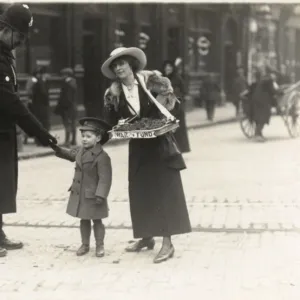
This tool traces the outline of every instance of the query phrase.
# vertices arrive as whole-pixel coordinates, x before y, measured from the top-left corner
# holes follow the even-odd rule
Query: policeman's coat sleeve
[[[14,85],[13,78],[11,78],[9,70],[7,65],[0,61],[0,112],[5,115],[14,120],[27,134],[32,135],[38,137],[43,135],[46,131],[35,117],[27,108],[21,101],[18,95],[14,91]]]

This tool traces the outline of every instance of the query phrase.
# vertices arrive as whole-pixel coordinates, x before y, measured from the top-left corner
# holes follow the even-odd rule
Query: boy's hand
[[[104,198],[100,197],[96,197],[96,204],[103,204],[105,200]]]
[[[62,149],[57,145],[53,143],[51,143],[50,146],[53,150],[53,151],[58,152]]]

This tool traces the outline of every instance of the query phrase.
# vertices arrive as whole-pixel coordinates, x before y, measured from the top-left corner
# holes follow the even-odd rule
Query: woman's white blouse
[[[129,105],[129,109],[133,114],[137,113],[139,116],[140,112],[140,105],[138,88],[138,84],[137,80],[135,80],[133,88],[130,90],[128,89],[126,85],[122,84],[122,88],[124,92],[125,96],[127,100],[130,104],[133,107],[131,108]],[[135,111],[132,110],[132,108],[134,109]]]

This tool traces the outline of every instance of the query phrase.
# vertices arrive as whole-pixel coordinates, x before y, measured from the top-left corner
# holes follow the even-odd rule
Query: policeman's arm
[[[35,136],[42,142],[46,142],[49,137],[47,132],[40,123],[21,101],[18,96],[14,91],[12,79],[9,75],[9,72],[6,72],[7,68],[6,64],[0,63],[0,109],[1,113],[6,115],[12,118],[27,134]]]

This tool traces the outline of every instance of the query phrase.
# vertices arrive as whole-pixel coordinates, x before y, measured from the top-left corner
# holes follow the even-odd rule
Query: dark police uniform
[[[17,83],[16,72],[13,63],[14,58],[9,47],[0,40],[0,248],[1,256],[6,255],[2,248],[10,249],[23,247],[21,243],[14,243],[7,239],[2,229],[2,214],[12,213],[16,212],[16,200],[18,176],[18,159],[16,133],[16,124],[29,135],[34,136],[45,146],[50,146],[57,143],[56,139],[49,134],[21,101],[17,93]],[[0,17],[0,22],[9,28],[22,33],[22,26],[31,26],[27,24],[31,19],[31,14],[28,8],[19,4],[11,5]],[[18,20],[14,20],[17,14]],[[17,28],[10,24],[13,23]]]

